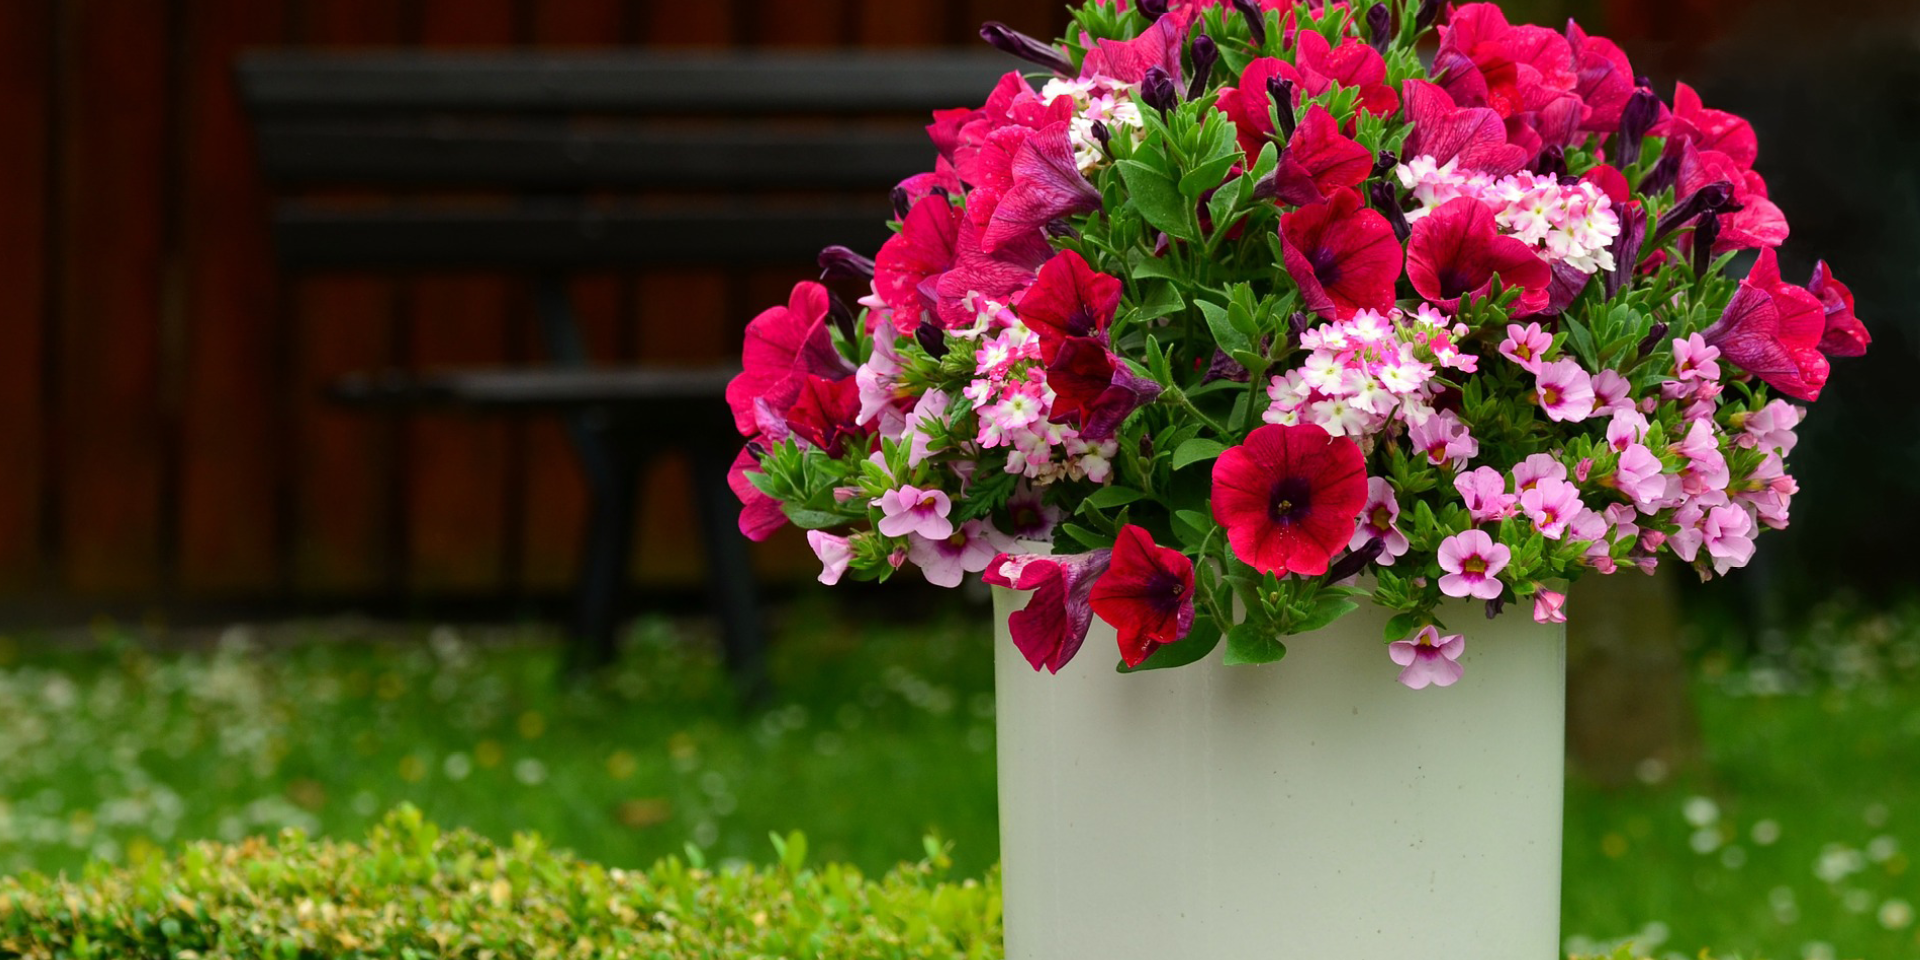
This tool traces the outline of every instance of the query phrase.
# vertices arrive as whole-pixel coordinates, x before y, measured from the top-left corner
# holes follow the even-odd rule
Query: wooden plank
[[[409,418],[406,428],[407,581],[413,594],[496,592],[507,584],[510,561],[508,521],[517,426],[500,420],[426,414]],[[419,371],[499,365],[511,359],[509,309],[515,300],[524,310],[524,297],[516,297],[505,277],[474,275],[423,276],[411,284],[410,366]],[[421,0],[417,28],[422,45],[437,48],[491,48],[508,46],[515,40],[515,12],[512,0]]]
[[[160,585],[164,468],[168,447],[161,379],[161,311],[165,263],[168,34],[165,4],[77,0],[60,5],[71,47],[65,52],[60,244],[56,430],[59,438],[61,573],[65,585],[79,594],[145,596]]]
[[[255,163],[231,67],[240,48],[279,42],[286,28],[284,5],[273,0],[188,0],[185,6],[185,52],[179,104],[183,124],[178,190],[188,214],[181,222],[185,284],[185,374],[183,378],[177,569],[179,588],[190,594],[262,593],[281,584],[277,485],[283,475],[283,405],[267,402],[283,380],[277,361],[282,324],[278,315],[276,271],[268,246],[268,199]]]
[[[292,371],[288,385],[293,431],[293,578],[295,590],[306,595],[332,596],[391,591],[398,587],[397,530],[401,529],[396,492],[398,428],[392,420],[343,409],[324,400],[324,387],[345,373],[384,368],[396,361],[396,284],[381,276],[301,276],[291,283]],[[402,6],[389,0],[305,0],[297,34],[304,43],[320,50],[397,44],[403,35]]]
[[[520,509],[520,588],[526,593],[555,593],[571,589],[577,577],[589,507],[585,481],[576,453],[561,421],[544,417],[526,426],[524,501]],[[596,47],[621,43],[638,22],[638,4],[629,0],[557,0],[536,5],[532,41],[541,48]],[[630,284],[619,274],[602,274],[573,278],[567,287],[576,322],[591,361],[603,363],[621,360],[622,318],[631,307]],[[546,353],[538,344],[529,343],[528,354],[545,359]]]
[[[0,450],[6,451],[7,467],[0,471],[0,593],[25,593],[43,581],[42,536],[43,505],[51,487],[46,476],[42,371],[47,369],[45,326],[48,293],[47,202],[52,186],[47,158],[50,150],[54,22],[52,0],[16,0],[0,5],[0,130],[8,131],[10,143],[0,156],[0,225],[0,284],[0,315],[10,319],[0,325]]]
[[[758,0],[758,9],[752,20],[754,31],[753,41],[756,46],[779,47],[833,47],[845,45],[851,38],[847,28],[854,19],[850,0]]]
[[[946,41],[949,16],[946,4],[938,2],[903,4],[890,0],[857,0],[856,40],[864,47],[924,47],[938,45]]]
[[[642,15],[641,41],[648,46],[679,47],[721,47],[733,45],[743,15],[739,8],[745,0],[712,0],[708,2],[688,3],[683,0],[646,0]]]

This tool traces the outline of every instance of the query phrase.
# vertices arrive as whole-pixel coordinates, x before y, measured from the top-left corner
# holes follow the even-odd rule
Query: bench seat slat
[[[734,190],[875,188],[933,168],[936,151],[924,133],[916,129],[778,129],[765,124],[700,130],[584,129],[558,122],[473,125],[281,121],[260,124],[260,159],[270,179],[285,184],[436,186],[495,185],[524,188],[725,188]]]
[[[981,104],[997,78],[1021,64],[998,53],[837,53],[832,56],[796,54],[690,54],[634,53],[553,55],[454,53],[303,54],[278,52],[243,56],[238,66],[244,98],[256,116],[411,112],[699,114],[703,115],[921,113],[936,107]]]
[[[737,368],[654,368],[584,369],[538,368],[480,370],[410,375],[397,372],[346,377],[332,387],[333,396],[346,402],[374,406],[407,406],[434,405],[538,411],[589,406],[618,408],[667,407],[713,414]]]
[[[737,206],[656,210],[627,207],[588,207],[564,202],[526,203],[497,209],[396,207],[365,211],[299,203],[284,203],[275,215],[275,239],[282,262],[298,268],[405,270],[440,267],[513,268],[521,271],[604,266],[807,263],[826,245],[844,244],[857,250],[874,251],[889,235],[884,221],[890,216],[885,200],[871,199],[830,204]]]

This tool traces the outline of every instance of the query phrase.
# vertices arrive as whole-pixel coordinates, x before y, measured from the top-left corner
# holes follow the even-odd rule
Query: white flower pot
[[[1464,678],[1451,687],[1414,691],[1401,686],[1382,637],[1385,614],[1370,605],[1317,633],[1288,638],[1287,658],[1273,665],[1226,667],[1219,649],[1199,664],[1131,675],[1118,674],[1114,631],[1096,618],[1083,650],[1058,676],[1034,672],[1007,636],[1006,615],[1024,604],[1024,593],[995,589],[999,778],[1007,960],[1545,960],[1558,955],[1565,712],[1565,628],[1535,624],[1522,608],[1489,622],[1479,604],[1455,604],[1440,611],[1452,632],[1465,632]]]

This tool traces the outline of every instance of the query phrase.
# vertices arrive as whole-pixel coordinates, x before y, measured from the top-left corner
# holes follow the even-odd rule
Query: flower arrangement
[[[1387,658],[1410,688],[1453,683],[1466,635],[1445,633],[1434,612],[1446,597],[1528,605],[1536,621],[1564,621],[1565,582],[1676,559],[1707,578],[1747,564],[1759,532],[1786,526],[1795,483],[1785,466],[1803,410],[1828,380],[1828,356],[1859,356],[1870,342],[1847,289],[1822,262],[1804,286],[1783,281],[1775,254],[1789,230],[1758,172],[1753,128],[1679,84],[1666,103],[1613,43],[1580,30],[1510,25],[1496,6],[1416,0],[1095,0],[1074,12],[1072,38],[1053,46],[989,23],[982,36],[1045,71],[1006,74],[980,107],[934,114],[934,167],[895,188],[896,233],[870,259],[838,246],[822,252],[823,279],[871,279],[858,313],[815,282],[752,321],[728,399],[746,444],[732,475],[745,534],[761,539],[788,522],[807,529],[829,585],[844,577],[884,580],[909,567],[949,588],[971,573],[1032,595],[1008,626],[1032,666],[1056,671],[1078,653],[1094,616],[1116,628],[1123,670],[1190,664],[1225,642],[1228,664],[1277,661],[1288,635],[1325,626],[1367,599],[1389,610]],[[1415,51],[1432,34],[1431,68]]]

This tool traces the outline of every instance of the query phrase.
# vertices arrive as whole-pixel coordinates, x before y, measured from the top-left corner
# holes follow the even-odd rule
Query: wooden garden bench
[[[709,565],[707,579],[730,670],[749,692],[762,685],[763,644],[745,542],[735,529],[737,506],[724,480],[739,443],[722,395],[732,369],[592,366],[576,326],[565,280],[584,269],[809,263],[825,245],[840,243],[871,253],[884,238],[892,184],[931,165],[935,154],[922,129],[932,109],[979,102],[1012,61],[998,55],[928,51],[888,54],[836,51],[811,54],[604,54],[253,53],[242,57],[237,68],[264,172],[277,191],[272,233],[282,265],[289,271],[475,269],[530,277],[546,366],[429,374],[373,372],[348,378],[332,390],[339,401],[389,409],[435,407],[504,414],[563,415],[590,485],[592,505],[572,627],[576,667],[605,664],[614,658],[619,594],[627,575],[640,469],[650,456],[675,447],[690,454]],[[395,196],[390,202],[342,204],[311,192],[331,188]]]

